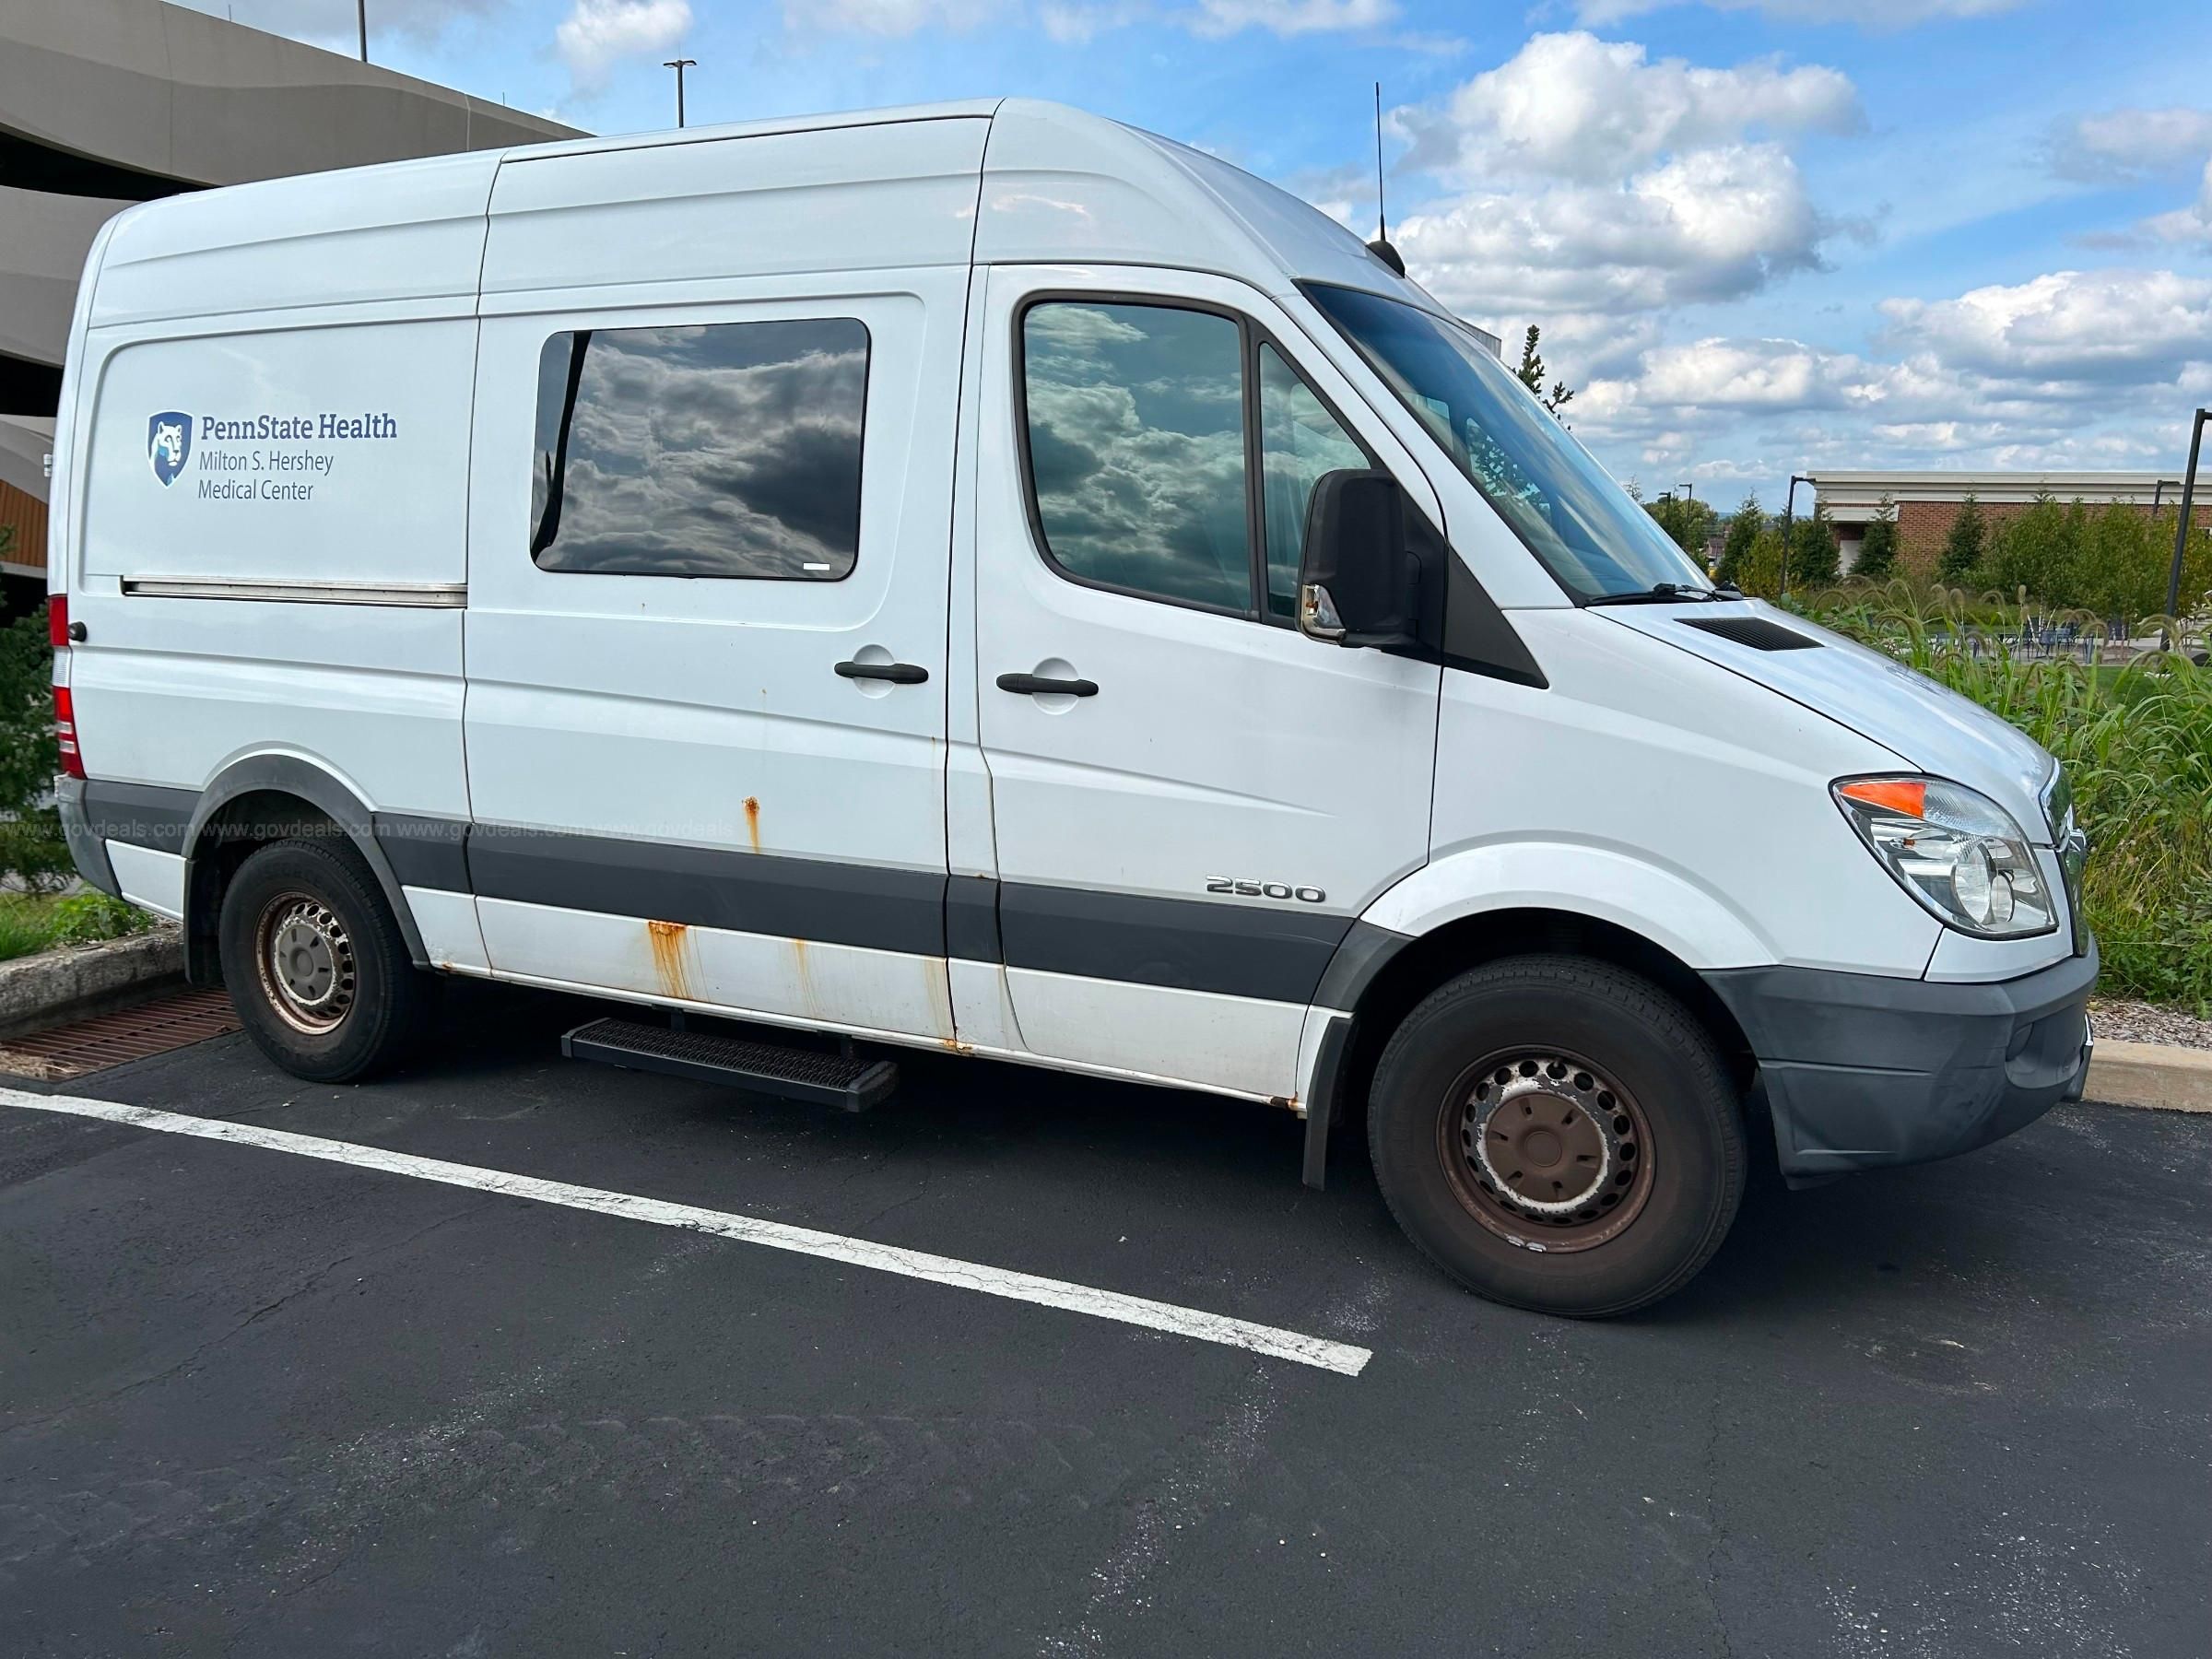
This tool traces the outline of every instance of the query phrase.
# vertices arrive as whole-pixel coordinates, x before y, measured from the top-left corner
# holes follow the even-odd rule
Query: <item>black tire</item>
[[[1529,956],[1499,960],[1453,979],[1426,998],[1399,1025],[1378,1063],[1371,1092],[1369,1139],[1376,1179],[1396,1221],[1422,1252],[1467,1289],[1507,1304],[1580,1318],[1619,1315],[1654,1303],[1688,1284],[1717,1250],[1735,1215],[1745,1184],[1746,1147],[1739,1097],[1709,1035],[1680,1004],[1647,981],[1606,964],[1569,956]]]
[[[366,864],[350,845],[333,840],[293,840],[264,846],[242,862],[224,894],[218,923],[218,948],[224,982],[247,1032],[268,1058],[296,1077],[317,1082],[348,1082],[365,1078],[398,1064],[413,1049],[429,1015],[432,985],[413,965],[404,936]],[[288,920],[294,923],[291,978],[279,969],[272,946]],[[319,1002],[312,995],[325,983],[329,988]]]

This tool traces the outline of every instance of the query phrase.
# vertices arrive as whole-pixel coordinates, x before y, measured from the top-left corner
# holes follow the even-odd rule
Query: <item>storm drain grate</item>
[[[46,1080],[67,1079],[171,1051],[238,1030],[241,1027],[226,993],[216,990],[191,990],[86,1020],[0,1041],[0,1072]]]

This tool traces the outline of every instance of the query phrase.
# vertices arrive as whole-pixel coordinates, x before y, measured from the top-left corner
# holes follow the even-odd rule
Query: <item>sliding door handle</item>
[[[1097,695],[1100,688],[1096,682],[1082,678],[1054,678],[1026,673],[1007,673],[998,676],[995,683],[1000,689],[1019,694],[1041,695],[1065,695],[1082,698]]]
[[[929,678],[928,670],[922,665],[893,662],[879,664],[849,660],[837,663],[833,671],[841,677],[858,680],[877,680],[903,685],[924,683]]]

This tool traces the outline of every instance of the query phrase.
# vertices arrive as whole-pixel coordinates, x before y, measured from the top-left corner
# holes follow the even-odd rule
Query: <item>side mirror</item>
[[[1298,624],[1306,637],[1352,647],[1384,647],[1415,643],[1419,565],[1407,546],[1405,491],[1388,474],[1371,470],[1336,470],[1323,476],[1315,485],[1308,508],[1300,575]]]

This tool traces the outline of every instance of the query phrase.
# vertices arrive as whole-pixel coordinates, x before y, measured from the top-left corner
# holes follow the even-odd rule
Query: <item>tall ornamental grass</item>
[[[2090,841],[2084,906],[2103,954],[2105,992],[2212,1009],[2212,671],[2190,660],[2204,648],[2201,634],[2169,627],[2176,649],[2139,655],[2123,665],[2089,665],[2074,657],[2030,661],[2007,643],[2003,625],[2018,618],[1992,618],[1988,599],[1970,604],[1962,594],[1917,590],[1901,582],[1880,586],[1853,582],[1791,601],[1812,619],[1887,653],[2017,724],[2064,762],[2072,780],[2078,818]],[[2070,618],[2094,637],[2103,625],[2079,614]],[[2138,639],[2159,634],[2155,618],[2132,630]]]

